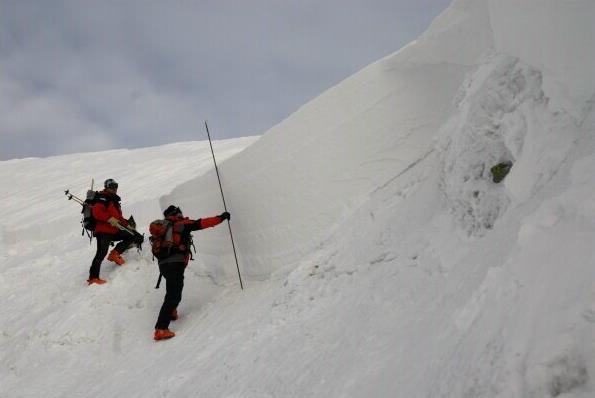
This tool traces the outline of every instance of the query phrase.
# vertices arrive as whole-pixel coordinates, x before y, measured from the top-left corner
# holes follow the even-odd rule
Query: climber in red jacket
[[[96,221],[96,225],[93,234],[97,241],[97,251],[90,268],[89,275],[88,284],[103,284],[107,282],[99,277],[101,264],[107,253],[111,242],[120,241],[108,256],[108,260],[122,266],[126,261],[120,256],[134,243],[140,245],[143,241],[142,235],[126,230],[129,223],[122,215],[120,204],[121,198],[117,195],[118,183],[112,179],[107,179],[104,183],[104,190],[98,192],[96,201],[92,208],[92,214]]]
[[[154,340],[161,340],[168,339],[175,336],[174,332],[169,330],[170,321],[178,319],[177,307],[181,300],[184,283],[184,272],[191,255],[192,238],[191,232],[213,227],[230,218],[230,212],[225,212],[217,216],[197,219],[191,219],[184,217],[179,207],[171,205],[164,212],[166,224],[165,231],[153,232],[153,222],[150,227],[152,250],[158,261],[160,273],[166,280],[166,294],[155,327]]]

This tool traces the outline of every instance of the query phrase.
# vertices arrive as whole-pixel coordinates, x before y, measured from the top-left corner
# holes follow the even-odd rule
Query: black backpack
[[[81,222],[83,227],[83,234],[86,229],[88,232],[88,234],[94,232],[96,227],[97,221],[93,216],[92,211],[93,207],[97,202],[99,198],[99,192],[88,189],[86,198],[82,205],[82,212],[83,218]]]

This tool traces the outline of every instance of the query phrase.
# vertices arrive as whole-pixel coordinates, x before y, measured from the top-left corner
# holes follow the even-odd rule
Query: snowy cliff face
[[[563,4],[555,1],[482,1],[456,0],[421,37],[397,53],[376,62],[304,106],[286,120],[266,133],[262,139],[245,153],[221,166],[230,207],[243,217],[234,222],[246,274],[264,278],[282,268],[291,268],[320,244],[334,225],[344,220],[367,199],[376,188],[397,177],[435,150],[443,160],[443,188],[458,227],[467,234],[480,235],[491,228],[511,202],[522,203],[548,182],[574,144],[578,128],[590,108],[595,82],[590,71],[595,70],[591,43],[595,36],[590,19],[584,16],[595,14],[591,1],[575,1]],[[162,200],[162,206],[177,202],[194,213],[219,211],[221,206],[214,175],[207,175],[180,187]],[[223,234],[214,234],[202,242],[219,261],[232,264]],[[516,164],[504,185],[494,185],[490,180],[490,168],[503,160]]]
[[[266,277],[280,268],[293,267],[318,246],[335,224],[344,220],[378,187],[402,173],[433,149],[433,138],[452,110],[453,97],[476,58],[492,45],[486,5],[481,2],[458,2],[433,24],[422,37],[402,50],[371,65],[304,106],[286,120],[274,127],[243,155],[234,158],[221,167],[230,208],[243,216],[234,221],[245,272],[255,277]],[[174,201],[196,213],[220,210],[220,196],[211,174],[180,187],[162,200],[162,207]],[[232,262],[223,236],[212,235],[201,243],[225,258],[226,263]]]
[[[490,55],[478,67],[477,71],[469,75],[459,94],[462,98],[452,118],[442,129],[443,138],[438,146],[444,163],[443,186],[453,214],[460,227],[472,234],[481,234],[494,227],[494,223],[508,207],[511,201],[517,205],[525,202],[550,181],[561,165],[579,137],[579,122],[565,113],[559,113],[551,111],[543,89],[543,78],[541,72],[509,55]],[[501,162],[509,162],[513,164],[512,170],[502,185],[494,184],[490,169]]]
[[[171,326],[179,334],[171,341],[155,344],[150,337],[163,292],[152,289],[157,273],[148,253],[127,253],[128,266],[120,269],[105,263],[102,273],[110,283],[89,288],[83,284],[93,251],[80,236],[78,216],[53,199],[56,187],[73,180],[84,186],[91,171],[71,166],[87,164],[88,155],[0,162],[0,184],[14,188],[2,196],[0,270],[0,395],[10,397],[190,397],[369,397],[590,398],[595,396],[595,194],[594,31],[595,3],[587,0],[456,0],[416,42],[371,65],[315,99],[242,151],[252,141],[216,142],[215,146],[246,289],[240,293],[227,228],[216,228],[196,233],[199,255],[188,269],[180,320]],[[141,214],[141,229],[168,204],[179,204],[190,217],[208,216],[222,212],[221,195],[205,142],[174,166],[166,161],[178,147],[102,153],[93,162],[109,158],[110,178],[120,173],[125,213]],[[491,180],[490,168],[503,160],[513,163],[509,175],[498,185]],[[148,167],[163,159],[160,169],[118,167],[132,157]]]

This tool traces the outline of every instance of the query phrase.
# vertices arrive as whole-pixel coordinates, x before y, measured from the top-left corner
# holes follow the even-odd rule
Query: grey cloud
[[[119,147],[140,147],[182,140],[204,139],[201,120],[209,118],[216,138],[261,134],[309,100],[371,62],[397,50],[424,30],[432,19],[448,5],[448,0],[369,1],[343,0],[289,2],[285,1],[148,1],[2,0],[0,19],[0,133],[0,159],[100,150]]]

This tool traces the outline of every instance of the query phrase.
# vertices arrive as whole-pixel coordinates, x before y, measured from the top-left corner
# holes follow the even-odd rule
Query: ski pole
[[[209,130],[208,125],[205,119],[205,125],[212,155],[214,163],[216,173],[218,180],[220,190],[225,211],[227,212],[227,209],[223,191],[219,173],[212,144]],[[234,242],[233,235],[229,219],[228,220],[228,226],[235,260],[239,279],[241,288],[243,291],[243,285],[239,267],[235,246]]]
[[[78,197],[75,195],[69,192],[68,188],[65,192],[66,197],[67,195],[68,200],[73,200],[74,198],[74,201],[81,205],[83,205],[83,200]]]

